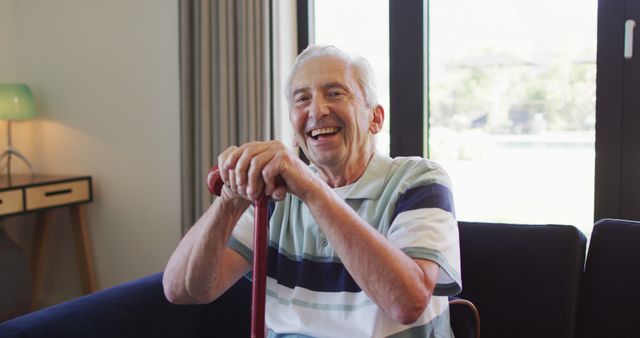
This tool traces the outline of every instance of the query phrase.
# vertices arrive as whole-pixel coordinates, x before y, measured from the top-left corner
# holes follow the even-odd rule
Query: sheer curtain
[[[213,201],[205,185],[206,173],[216,161],[218,154],[231,145],[238,145],[251,141],[271,139],[272,135],[272,115],[270,51],[270,0],[180,0],[180,40],[181,132],[181,174],[182,228],[185,232]]]

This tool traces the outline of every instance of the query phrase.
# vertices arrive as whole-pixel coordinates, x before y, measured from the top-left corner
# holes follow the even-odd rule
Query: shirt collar
[[[387,177],[392,164],[392,159],[388,156],[380,153],[376,151],[374,154],[362,176],[355,182],[346,186],[335,188],[332,190],[339,196],[344,199],[377,199],[380,195],[386,185]],[[311,168],[316,172],[318,172],[317,168],[312,165]]]

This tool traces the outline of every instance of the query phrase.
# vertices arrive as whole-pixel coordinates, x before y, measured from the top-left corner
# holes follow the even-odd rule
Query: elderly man
[[[167,264],[163,282],[166,296],[173,304],[206,303],[213,301],[251,269],[253,212],[250,202],[263,193],[277,201],[270,212],[266,321],[270,337],[288,336],[339,337],[451,337],[447,296],[461,291],[458,235],[448,175],[437,164],[421,158],[390,158],[375,151],[375,135],[381,131],[384,120],[384,111],[375,94],[373,70],[365,59],[351,57],[333,46],[310,46],[298,56],[286,88],[295,140],[313,165],[307,166],[279,141],[255,142],[228,148],[217,158],[225,184],[221,195],[184,237]],[[286,186],[276,187],[274,182],[278,175],[284,180]]]

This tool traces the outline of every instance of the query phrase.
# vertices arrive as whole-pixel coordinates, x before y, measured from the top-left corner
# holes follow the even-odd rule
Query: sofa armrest
[[[0,324],[0,336],[5,337],[210,337],[214,336],[235,337],[249,337],[250,321],[250,305],[251,283],[243,278],[216,301],[205,305],[175,305],[168,302],[164,295],[162,285],[162,273],[158,273],[107,289],[38,311]]]

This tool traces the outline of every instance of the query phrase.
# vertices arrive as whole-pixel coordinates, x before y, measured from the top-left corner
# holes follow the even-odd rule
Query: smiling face
[[[292,98],[290,116],[298,143],[310,161],[318,167],[327,178],[331,186],[339,186],[353,182],[362,175],[374,150],[374,135],[381,130],[384,116],[382,106],[370,107],[366,104],[362,90],[355,78],[353,68],[343,59],[333,56],[319,56],[305,61],[298,69],[291,82]]]

